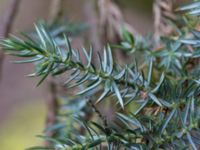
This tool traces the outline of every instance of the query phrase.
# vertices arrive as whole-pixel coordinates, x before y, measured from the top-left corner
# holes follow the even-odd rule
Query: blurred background
[[[10,63],[14,59],[10,56],[6,56],[4,60],[3,65],[2,75],[0,83],[0,144],[1,150],[21,150],[34,145],[41,143],[41,140],[35,136],[41,134],[45,125],[46,108],[45,103],[47,96],[47,87],[46,83],[42,84],[39,88],[36,88],[37,80],[33,78],[29,78],[24,76],[33,72],[33,66],[27,64],[19,65]],[[152,0],[117,0],[116,2],[122,11],[123,14],[126,21],[131,25],[140,33],[144,35],[148,33],[153,31]],[[47,20],[48,18],[50,6],[50,0],[21,0],[18,12],[17,12],[12,31],[13,34],[18,34],[22,31],[28,31],[33,29],[34,23],[41,19]],[[84,13],[84,7],[85,3],[89,3],[93,0],[64,0],[63,8],[65,16],[71,21],[79,22],[83,22],[87,23]],[[3,17],[4,17],[5,13],[9,6],[9,0],[0,0],[0,24]],[[73,44],[77,47],[81,46],[82,43],[78,42]]]

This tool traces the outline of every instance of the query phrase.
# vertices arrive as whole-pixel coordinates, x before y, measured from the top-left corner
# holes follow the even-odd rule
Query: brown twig
[[[159,43],[160,36],[172,34],[174,30],[174,28],[168,23],[168,19],[172,20],[176,20],[176,17],[173,11],[174,11],[173,4],[174,6],[173,0],[154,0],[153,8],[154,16],[154,36],[155,42]]]
[[[106,116],[102,115],[102,114],[99,110],[97,106],[95,105],[91,99],[89,99],[88,102],[90,106],[91,106],[94,111],[98,116],[101,120],[102,122],[107,135],[110,135],[112,131],[110,130]]]
[[[17,13],[18,8],[20,1],[21,0],[10,0],[10,3],[4,14],[4,15],[0,24],[0,39],[8,37],[8,35],[12,27],[15,17]],[[3,52],[0,51],[0,76],[1,78],[1,73],[3,62],[4,56]]]
[[[93,109],[94,111],[102,121],[104,125],[105,129],[106,128],[108,127],[108,123],[106,117],[102,115],[102,114],[95,105],[92,101],[93,100],[89,99],[88,102]]]
[[[121,44],[121,43],[123,40],[123,29],[125,29],[134,35],[138,35],[138,34],[135,29],[126,22],[123,15],[121,10],[116,3],[115,4],[113,0],[98,0],[99,21],[100,37],[102,46],[107,44],[107,42],[113,44]],[[120,64],[122,64],[128,60],[128,58],[126,54],[124,52],[120,51],[115,51],[114,56],[118,59]]]
[[[49,94],[47,104],[47,108],[48,112],[47,113],[46,126],[47,128],[53,126],[57,121],[56,117],[57,115],[58,108],[57,95],[56,83],[53,80],[51,76],[49,79],[48,88],[49,86]],[[54,135],[54,132],[50,131],[47,131],[46,134],[46,136],[51,137]],[[45,144],[47,146],[51,145],[50,144],[50,143],[46,141]]]
[[[128,24],[125,20],[121,10],[116,3],[115,3],[111,0],[98,0],[99,19],[99,24],[100,26],[102,43],[105,44],[107,44],[104,42],[117,43],[122,40],[122,29],[124,28],[133,34],[137,34],[136,33],[135,29]]]
[[[49,96],[47,102],[47,111],[46,126],[47,128],[52,126],[56,124],[57,122],[57,118],[56,118],[58,110],[59,105],[58,107],[57,94],[57,87],[53,77],[51,76],[48,81],[49,92]],[[51,24],[55,22],[58,17],[61,13],[62,12],[61,7],[62,0],[52,0],[51,3],[49,14],[49,23]],[[52,131],[47,131],[45,136],[52,137],[54,136],[54,132]],[[52,145],[51,144],[49,141],[45,141],[45,145],[48,146]]]
[[[92,45],[95,50],[95,52],[99,52],[102,48],[102,45],[99,37],[98,24],[98,18],[97,13],[94,6],[95,6],[95,0],[90,1],[92,2],[88,2],[86,1],[84,6],[84,10],[85,18],[86,22],[90,25],[90,28],[88,37],[89,41],[85,41],[91,43],[92,43]],[[94,54],[93,61],[95,65],[97,60],[96,56],[98,55]]]
[[[63,0],[52,0],[51,2],[49,16],[49,23],[52,24],[58,20],[61,15],[62,17],[62,8]]]

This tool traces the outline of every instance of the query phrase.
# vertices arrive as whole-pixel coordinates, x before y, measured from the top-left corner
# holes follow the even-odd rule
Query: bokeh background
[[[0,82],[0,150],[22,150],[28,147],[36,145],[41,143],[42,141],[35,136],[41,134],[45,125],[45,121],[46,111],[45,101],[47,98],[47,87],[45,83],[38,88],[36,88],[37,80],[32,78],[25,77],[26,74],[32,73],[34,67],[28,64],[18,65],[10,63],[14,59],[10,56],[6,56],[3,65],[2,78]],[[139,32],[143,35],[153,31],[152,0],[118,0],[117,2],[121,9],[127,22],[133,26]],[[34,23],[41,19],[47,19],[50,6],[50,0],[21,0],[19,10],[15,19],[14,25],[12,29],[12,34],[19,34],[20,31],[28,31],[32,29]],[[72,21],[84,22],[83,7],[84,3],[90,2],[92,0],[64,0],[63,10],[68,19]],[[0,23],[5,11],[8,7],[9,0],[0,0]]]

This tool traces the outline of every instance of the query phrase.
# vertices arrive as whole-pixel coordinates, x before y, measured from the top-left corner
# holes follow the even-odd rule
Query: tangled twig
[[[155,0],[154,3],[153,7],[154,17],[154,37],[155,41],[158,41],[160,38],[160,36],[167,35],[171,34],[172,33],[174,29],[173,28],[169,23],[169,20],[176,20],[176,17],[173,11],[174,11],[173,4],[174,4],[173,0]]]

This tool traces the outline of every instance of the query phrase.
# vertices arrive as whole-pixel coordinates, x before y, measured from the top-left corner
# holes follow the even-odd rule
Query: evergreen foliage
[[[178,9],[180,13],[178,22],[171,22],[174,26],[176,30],[174,35],[166,37],[162,37],[159,44],[159,48],[157,48],[151,38],[147,38],[135,37],[125,30],[124,33],[124,40],[121,45],[113,46],[106,46],[102,53],[97,55],[98,63],[93,64],[92,59],[96,54],[92,47],[88,50],[84,48],[80,51],[75,49],[71,46],[70,38],[67,35],[56,37],[52,33],[44,23],[37,23],[35,36],[23,35],[23,38],[13,36],[10,38],[1,41],[1,46],[9,55],[26,58],[15,63],[34,63],[36,66],[35,72],[28,76],[37,76],[41,77],[38,86],[49,76],[58,76],[67,72],[66,81],[62,84],[66,87],[79,89],[76,93],[69,94],[65,99],[59,99],[60,105],[58,112],[58,123],[46,130],[54,130],[56,134],[52,137],[40,136],[46,140],[52,142],[52,147],[36,147],[28,149],[30,150],[41,150],[49,149],[66,150],[71,149],[75,150],[98,149],[96,150],[105,149],[114,150],[121,149],[134,150],[157,149],[192,149],[196,150],[200,148],[200,75],[199,71],[200,43],[199,19],[200,11],[200,2],[194,2]],[[95,105],[101,102],[114,100],[117,105],[112,107],[116,109],[116,119],[114,123],[108,123],[106,117],[104,117]],[[113,56],[112,51],[116,47],[130,55],[140,57],[142,63],[133,58],[133,63],[123,65],[119,65]],[[86,111],[92,108],[97,115],[96,118],[86,119],[87,115]],[[132,108],[131,105],[137,105],[137,107]],[[84,54],[84,58],[80,56]]]

